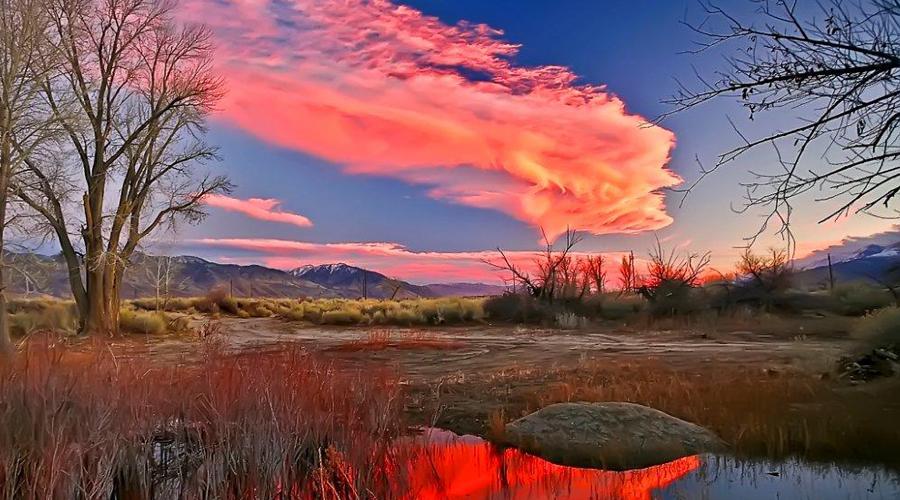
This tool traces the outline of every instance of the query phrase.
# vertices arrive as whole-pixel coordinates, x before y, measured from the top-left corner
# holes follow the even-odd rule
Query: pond
[[[410,466],[409,479],[410,498],[429,499],[619,499],[623,500],[708,498],[713,499],[829,499],[900,498],[900,475],[882,468],[844,466],[836,464],[817,464],[796,460],[780,462],[750,461],[727,456],[695,455],[645,469],[616,472],[560,466],[514,449],[501,449],[475,436],[458,436],[448,431],[429,429],[419,438],[425,450]]]

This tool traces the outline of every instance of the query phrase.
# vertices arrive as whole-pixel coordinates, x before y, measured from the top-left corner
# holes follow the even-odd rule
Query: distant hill
[[[503,286],[480,283],[459,283],[416,285],[403,281],[390,278],[380,273],[342,263],[332,264],[302,266],[289,272],[294,276],[315,283],[330,289],[337,290],[347,295],[362,296],[364,287],[368,298],[403,298],[459,296],[490,296],[503,294],[506,290]]]
[[[837,283],[855,282],[864,281],[874,282],[873,278],[878,280],[895,282],[900,279],[900,242],[887,245],[870,244],[854,250],[849,256],[832,262],[834,277]],[[829,272],[826,260],[820,259],[806,269],[799,271],[796,275],[795,280],[798,285],[812,288],[821,287],[827,284],[829,280]]]
[[[450,283],[446,284],[429,284],[425,286],[439,296],[464,296],[473,297],[502,295],[507,291],[507,287],[499,285],[495,285],[480,283]]]
[[[175,256],[171,257],[136,254],[126,272],[122,287],[123,298],[149,297],[156,295],[157,283],[163,291],[167,282],[170,296],[201,296],[216,288],[231,290],[238,297],[265,297],[358,298],[363,296],[363,282],[369,298],[410,298],[461,295],[493,295],[502,292],[502,288],[478,283],[417,285],[398,280],[393,280],[380,273],[344,264],[333,264],[306,266],[289,271],[284,271],[257,265],[222,264],[191,256]],[[59,256],[48,256],[30,253],[18,253],[5,256],[13,269],[8,273],[10,291],[18,294],[37,293],[60,297],[70,297],[70,291],[65,264]]]

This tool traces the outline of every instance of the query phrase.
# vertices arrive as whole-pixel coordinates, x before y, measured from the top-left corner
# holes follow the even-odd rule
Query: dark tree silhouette
[[[676,113],[720,97],[735,99],[745,107],[751,120],[761,113],[790,113],[799,120],[786,130],[768,130],[759,137],[748,137],[736,128],[742,144],[719,155],[713,166],[702,166],[700,180],[723,165],[733,163],[751,150],[772,146],[780,164],[774,173],[752,172],[752,180],[745,183],[746,198],[739,210],[764,207],[766,216],[757,236],[771,223],[780,223],[780,231],[790,239],[791,200],[804,193],[815,191],[818,199],[834,202],[823,214],[823,221],[862,211],[885,217],[899,215],[890,205],[900,190],[900,132],[900,0],[874,0],[814,2],[749,0],[758,5],[756,15],[748,20],[714,4],[702,4],[706,16],[697,24],[687,24],[700,36],[693,53],[724,50],[724,66],[705,75],[695,71],[699,83],[691,85],[679,84],[679,90],[668,102]]]

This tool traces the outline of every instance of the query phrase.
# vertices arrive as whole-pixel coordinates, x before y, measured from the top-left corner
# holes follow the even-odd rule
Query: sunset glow
[[[435,443],[411,467],[411,498],[430,499],[489,498],[524,499],[542,498],[575,499],[599,498],[615,500],[649,500],[662,489],[700,467],[701,459],[697,456],[691,456],[649,468],[623,472],[615,472],[559,466],[514,449],[499,450],[481,440],[461,438],[447,443]]]
[[[220,117],[267,141],[333,161],[348,173],[393,177],[429,187],[431,196],[461,204],[501,211],[535,226],[543,226],[552,239],[570,225],[596,234],[636,232],[663,228],[671,222],[659,190],[681,182],[666,166],[675,140],[672,133],[628,112],[624,103],[601,86],[579,85],[575,74],[561,66],[523,67],[512,62],[519,47],[502,40],[502,31],[483,24],[449,25],[411,8],[385,1],[312,1],[264,2],[241,0],[230,2],[191,1],[184,15],[210,23],[218,34],[220,67],[230,88]]]

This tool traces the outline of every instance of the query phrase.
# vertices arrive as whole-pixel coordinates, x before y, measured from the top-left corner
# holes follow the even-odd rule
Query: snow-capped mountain
[[[331,289],[338,290],[347,296],[366,296],[370,298],[401,298],[455,296],[479,296],[500,295],[505,291],[505,287],[480,283],[458,283],[417,285],[391,278],[377,272],[342,263],[311,265],[302,266],[290,271],[293,276]]]
[[[836,282],[865,281],[900,281],[900,242],[896,243],[882,244],[869,243],[858,248],[842,248],[832,254],[832,271]],[[805,267],[796,277],[799,284],[807,286],[820,286],[830,280],[827,257],[820,256],[813,261],[804,263],[797,267]]]

